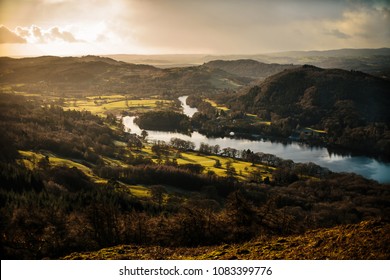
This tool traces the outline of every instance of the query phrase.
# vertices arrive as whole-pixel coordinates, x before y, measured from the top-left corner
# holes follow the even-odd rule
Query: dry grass
[[[322,259],[343,260],[352,259],[356,260],[377,259],[390,259],[390,224],[385,222],[377,221],[365,221],[360,223],[340,226],[328,229],[321,229],[310,231],[304,234],[295,236],[266,238],[263,237],[243,244],[222,245],[218,246],[190,248],[180,248],[153,246],[122,245],[103,249],[95,252],[73,253],[63,259],[137,259],[141,260],[150,259],[199,259],[206,260],[229,259],[244,259],[248,260],[263,259],[296,259],[301,260]]]

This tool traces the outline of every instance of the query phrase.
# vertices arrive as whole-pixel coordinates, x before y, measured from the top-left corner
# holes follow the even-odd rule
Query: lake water
[[[193,108],[189,106],[186,103],[186,99],[187,101],[188,96],[182,96],[178,98],[182,105],[183,109],[183,113],[191,118],[198,110],[197,108]]]
[[[260,152],[272,154],[284,159],[290,159],[296,162],[312,162],[323,167],[325,167],[335,172],[353,172],[382,183],[390,183],[390,163],[383,163],[373,158],[362,156],[350,156],[340,155],[329,152],[327,148],[319,147],[312,147],[302,143],[294,142],[286,144],[277,142],[273,142],[269,140],[252,140],[228,138],[209,138],[197,132],[193,132],[191,135],[187,135],[179,133],[170,132],[154,131],[147,130],[148,134],[147,140],[162,140],[168,142],[174,137],[193,142],[198,149],[201,142],[211,145],[219,145],[221,149],[229,147],[239,150],[249,149],[255,152]],[[123,118],[123,125],[132,132],[140,135],[142,130],[132,121],[136,118],[127,116]],[[187,97],[183,96],[178,99],[182,102],[183,112],[191,117],[197,110],[196,108],[190,108],[185,102]]]

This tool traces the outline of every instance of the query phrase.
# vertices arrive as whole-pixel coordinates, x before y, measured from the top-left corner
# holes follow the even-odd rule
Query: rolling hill
[[[27,85],[29,90],[41,90],[79,94],[84,94],[89,92],[108,93],[112,92],[117,93],[152,95],[167,92],[175,93],[179,91],[183,93],[194,93],[199,91],[212,92],[219,89],[230,88],[236,88],[249,82],[249,79],[236,76],[219,69],[213,69],[199,66],[193,67],[161,69],[149,65],[133,64],[118,61],[108,58],[95,56],[75,57],[61,57],[46,56],[42,57],[14,59],[6,57],[0,57],[0,84],[12,84]]]
[[[298,67],[290,64],[280,65],[282,64],[268,64],[260,62],[255,60],[247,59],[241,59],[237,60],[229,61],[219,60],[215,60],[204,64],[204,66],[214,69],[220,69],[226,72],[239,76],[246,77],[254,79],[263,79],[282,71],[286,69],[290,69]]]

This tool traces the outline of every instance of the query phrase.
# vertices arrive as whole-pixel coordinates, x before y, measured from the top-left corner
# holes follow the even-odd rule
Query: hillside
[[[118,61],[108,58],[95,56],[75,57],[63,57],[46,56],[42,57],[16,59],[5,57],[0,57],[0,84],[12,85],[15,91],[36,91],[49,93],[58,92],[75,95],[87,95],[91,92],[96,93],[118,93],[152,95],[161,94],[165,92],[185,94],[195,93],[201,90],[212,93],[217,89],[236,88],[250,81],[246,78],[239,77],[221,70],[202,67],[196,67],[161,69],[148,65],[132,64]]]
[[[358,150],[369,150],[376,153],[382,153],[388,156],[390,149],[390,134],[389,130],[390,118],[390,82],[361,72],[340,70],[341,69],[323,69],[306,65],[295,69],[286,70],[267,79],[262,83],[251,88],[241,96],[231,102],[232,108],[256,114],[271,121],[274,125],[278,126],[288,134],[293,132],[297,126],[304,127],[313,127],[327,132],[329,144],[335,144]]]
[[[214,69],[220,69],[226,72],[239,76],[246,77],[254,79],[263,79],[282,71],[286,69],[290,69],[298,67],[290,64],[286,65],[276,64],[268,64],[253,60],[249,59],[240,59],[231,61],[218,60],[214,60],[204,64],[204,66]]]
[[[123,245],[107,248],[95,252],[73,253],[63,258],[65,259],[168,259],[194,259],[211,260],[248,259],[252,260],[259,259],[295,259],[302,260],[306,259],[311,260],[321,259],[344,260],[390,259],[390,236],[388,233],[390,229],[390,224],[388,223],[372,220],[348,225],[339,226],[327,229],[321,229],[313,230],[301,235],[284,237],[262,238],[256,239],[246,243],[216,246],[192,248],[172,248],[156,246],[141,246]]]

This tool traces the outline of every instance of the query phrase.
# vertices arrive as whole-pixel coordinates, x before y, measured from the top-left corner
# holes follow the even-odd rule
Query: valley
[[[261,63],[248,60],[226,61],[213,61],[197,66],[165,68],[127,63],[104,57],[77,57],[0,58],[0,98],[1,168],[0,209],[3,220],[1,227],[1,255],[11,259],[66,259],[171,258],[199,259],[260,258],[321,258],[317,251],[304,256],[290,250],[289,242],[304,244],[324,236],[339,236],[344,227],[352,231],[364,229],[363,241],[371,233],[388,227],[389,205],[389,114],[389,82],[385,79],[359,72],[294,65]],[[357,250],[347,254],[330,252],[322,258],[342,259],[388,258],[388,243],[384,242],[379,250],[374,246],[368,248],[372,254]],[[149,249],[164,252],[160,255],[150,255]],[[266,247],[265,240],[272,240],[270,247]]]

